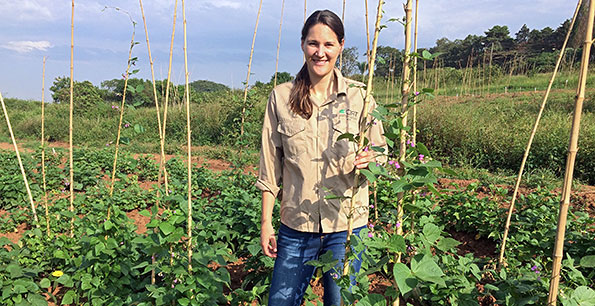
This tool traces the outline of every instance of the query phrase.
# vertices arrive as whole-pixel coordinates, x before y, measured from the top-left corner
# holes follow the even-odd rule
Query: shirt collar
[[[347,91],[348,87],[344,77],[338,68],[334,68],[333,72],[335,75],[336,80],[337,84],[337,89],[338,89],[336,93],[332,93],[329,97],[321,106],[331,103],[337,100],[339,96],[348,94],[347,93]]]

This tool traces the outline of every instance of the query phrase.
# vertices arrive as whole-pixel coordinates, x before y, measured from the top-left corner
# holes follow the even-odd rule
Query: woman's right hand
[[[277,245],[276,241],[275,232],[271,222],[263,222],[261,225],[261,238],[260,236],[261,247],[265,255],[272,258],[276,258],[277,254]]]

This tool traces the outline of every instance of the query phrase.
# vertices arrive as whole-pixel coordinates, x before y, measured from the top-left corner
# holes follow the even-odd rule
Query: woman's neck
[[[325,101],[333,92],[334,88],[334,73],[331,71],[330,73],[321,78],[314,78],[310,74],[310,78],[312,85],[310,92],[310,94],[319,100]]]

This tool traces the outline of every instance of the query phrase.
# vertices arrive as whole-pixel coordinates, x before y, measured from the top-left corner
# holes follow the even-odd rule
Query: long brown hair
[[[312,114],[312,103],[309,98],[311,85],[312,86],[307,67],[307,63],[304,64],[296,76],[290,93],[289,102],[291,110],[297,114],[305,118],[310,118]],[[336,35],[340,43],[344,38],[344,28],[341,20],[336,14],[329,10],[318,10],[311,14],[306,21],[301,32],[301,41],[303,43],[311,28],[317,24],[323,24],[329,27]]]

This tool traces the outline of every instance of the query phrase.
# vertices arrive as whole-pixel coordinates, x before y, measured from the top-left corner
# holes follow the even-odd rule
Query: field
[[[95,140],[85,141],[95,135],[83,126],[93,120],[96,126],[116,125],[116,114],[106,112],[97,118],[80,113],[78,143],[74,151],[74,213],[69,212],[68,153],[65,142],[53,141],[45,148],[48,202],[46,215],[40,169],[41,149],[36,141],[36,102],[11,100],[13,121],[24,148],[21,153],[40,221],[34,223],[23,181],[10,144],[4,142],[0,156],[0,208],[1,228],[0,269],[3,305],[84,305],[215,305],[265,305],[273,261],[262,255],[259,244],[260,194],[254,186],[258,136],[254,137],[242,159],[238,160],[232,134],[198,140],[192,165],[192,270],[188,272],[187,170],[179,128],[172,124],[166,167],[169,174],[169,191],[157,184],[159,155],[142,153],[158,151],[148,109],[131,109],[127,115],[131,125],[142,123],[143,132],[129,130],[130,141],[119,154],[113,196],[109,191],[114,148],[109,131],[99,128]],[[473,97],[440,96],[420,102],[419,126],[421,141],[408,149],[407,171],[399,185],[391,177],[395,170],[370,168],[372,172],[390,171],[376,178],[377,188],[370,207],[371,222],[351,246],[363,255],[363,268],[356,276],[359,284],[344,298],[360,305],[383,305],[394,298],[398,286],[403,300],[413,305],[545,305],[551,272],[551,264],[560,196],[560,165],[564,159],[568,125],[559,119],[568,115],[572,92],[560,89],[553,94],[550,117],[543,119],[548,131],[535,146],[536,151],[514,212],[502,270],[496,267],[507,209],[511,199],[513,178],[525,141],[521,136],[525,134],[541,92],[504,93]],[[595,190],[592,186],[576,184],[567,228],[562,273],[560,302],[566,305],[590,305],[595,294]],[[593,183],[593,124],[585,123],[578,174],[583,183]],[[306,295],[306,305],[321,305],[319,280],[316,276]],[[398,224],[397,196],[403,190],[412,190],[405,197],[403,224]],[[266,95],[256,96],[251,116],[259,118]],[[50,115],[56,111],[54,124],[59,136],[58,112],[65,107],[49,104]],[[335,265],[323,259],[314,263],[322,270]],[[254,119],[247,132],[257,134],[259,119]],[[585,112],[585,122],[593,122],[590,105]],[[218,128],[216,119],[206,120],[214,132]],[[389,94],[378,91],[379,102]],[[199,103],[193,111],[206,113]],[[463,112],[471,121],[458,120]],[[347,277],[337,279],[346,288]],[[394,263],[399,253],[403,263]]]

